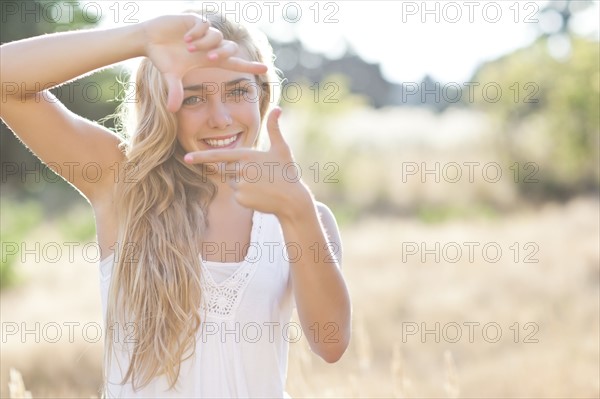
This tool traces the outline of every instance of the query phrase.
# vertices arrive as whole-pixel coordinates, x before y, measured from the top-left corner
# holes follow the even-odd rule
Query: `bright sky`
[[[103,25],[119,25],[192,8],[198,8],[203,4],[230,17],[255,26],[273,37],[283,40],[299,38],[307,48],[333,58],[342,55],[348,45],[368,62],[379,62],[387,79],[399,82],[419,82],[426,73],[443,82],[466,82],[481,62],[494,59],[513,50],[531,44],[540,28],[552,33],[560,28],[560,18],[556,15],[541,19],[540,12],[547,1],[506,0],[502,1],[317,1],[313,0],[292,2],[288,1],[121,1],[84,2],[102,6]],[[573,20],[572,28],[578,33],[598,39],[600,9],[598,0],[590,9]],[[558,41],[557,53],[569,52]],[[539,18],[541,25],[535,23]]]

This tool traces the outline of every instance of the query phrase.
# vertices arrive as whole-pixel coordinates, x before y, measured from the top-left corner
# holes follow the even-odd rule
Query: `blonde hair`
[[[122,341],[120,332],[127,330],[132,343],[125,352],[129,358],[129,365],[121,384],[130,381],[135,390],[148,385],[156,376],[165,375],[173,389],[179,376],[181,362],[192,356],[196,349],[196,334],[200,326],[201,286],[200,248],[198,244],[207,224],[207,209],[216,192],[216,187],[208,180],[205,165],[189,165],[183,162],[184,151],[177,139],[177,121],[175,115],[166,110],[167,87],[160,73],[147,58],[140,63],[135,82],[136,95],[133,110],[122,109],[122,118],[135,117],[135,128],[129,142],[123,145],[127,162],[116,188],[116,207],[118,214],[120,251],[116,254],[109,292],[106,322],[106,370],[108,370],[116,344]],[[205,16],[215,28],[222,32],[225,40],[233,41],[246,50],[251,60],[263,62],[269,66],[269,73],[255,76],[261,91],[259,109],[263,122],[271,104],[277,103],[278,97],[275,87],[280,80],[273,64],[272,50],[265,37],[259,38],[243,27],[225,20],[217,14]]]

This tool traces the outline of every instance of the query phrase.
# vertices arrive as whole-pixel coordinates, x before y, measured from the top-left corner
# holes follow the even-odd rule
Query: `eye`
[[[182,104],[187,106],[192,105],[200,104],[201,103],[205,103],[206,101],[205,99],[199,96],[191,96],[186,98],[185,98]]]
[[[227,92],[227,96],[228,98],[232,98],[237,101],[239,101],[242,96],[245,97],[245,96],[249,91],[247,88],[243,87],[238,87],[236,88],[231,90]]]

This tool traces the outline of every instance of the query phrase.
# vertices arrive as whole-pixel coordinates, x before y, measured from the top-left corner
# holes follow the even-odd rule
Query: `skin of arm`
[[[64,178],[81,191],[89,200],[93,200],[105,188],[111,174],[109,168],[122,160],[118,146],[121,140],[110,131],[71,112],[54,97],[47,89],[117,62],[143,54],[143,33],[136,25],[113,29],[69,32],[40,36],[6,44],[0,47],[0,67],[2,79],[1,91],[2,105],[0,115],[4,121],[33,152],[44,162],[58,164]],[[67,173],[66,165],[77,165],[81,168],[86,162],[96,162],[102,169],[102,179],[93,183],[85,180],[81,173]]]
[[[324,204],[316,203],[309,194],[294,200],[290,199],[289,204],[290,210],[287,215],[279,217],[286,243],[293,243],[302,249],[302,253],[290,263],[292,280],[298,314],[304,332],[307,336],[312,350],[326,361],[331,363],[340,359],[349,344],[351,333],[351,311],[349,294],[340,269],[341,255],[341,242],[334,216]]]

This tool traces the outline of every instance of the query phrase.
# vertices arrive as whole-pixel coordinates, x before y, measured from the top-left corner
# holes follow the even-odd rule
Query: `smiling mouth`
[[[222,138],[214,138],[202,139],[202,142],[213,148],[222,148],[230,146],[237,142],[241,135],[241,131],[240,133]]]

